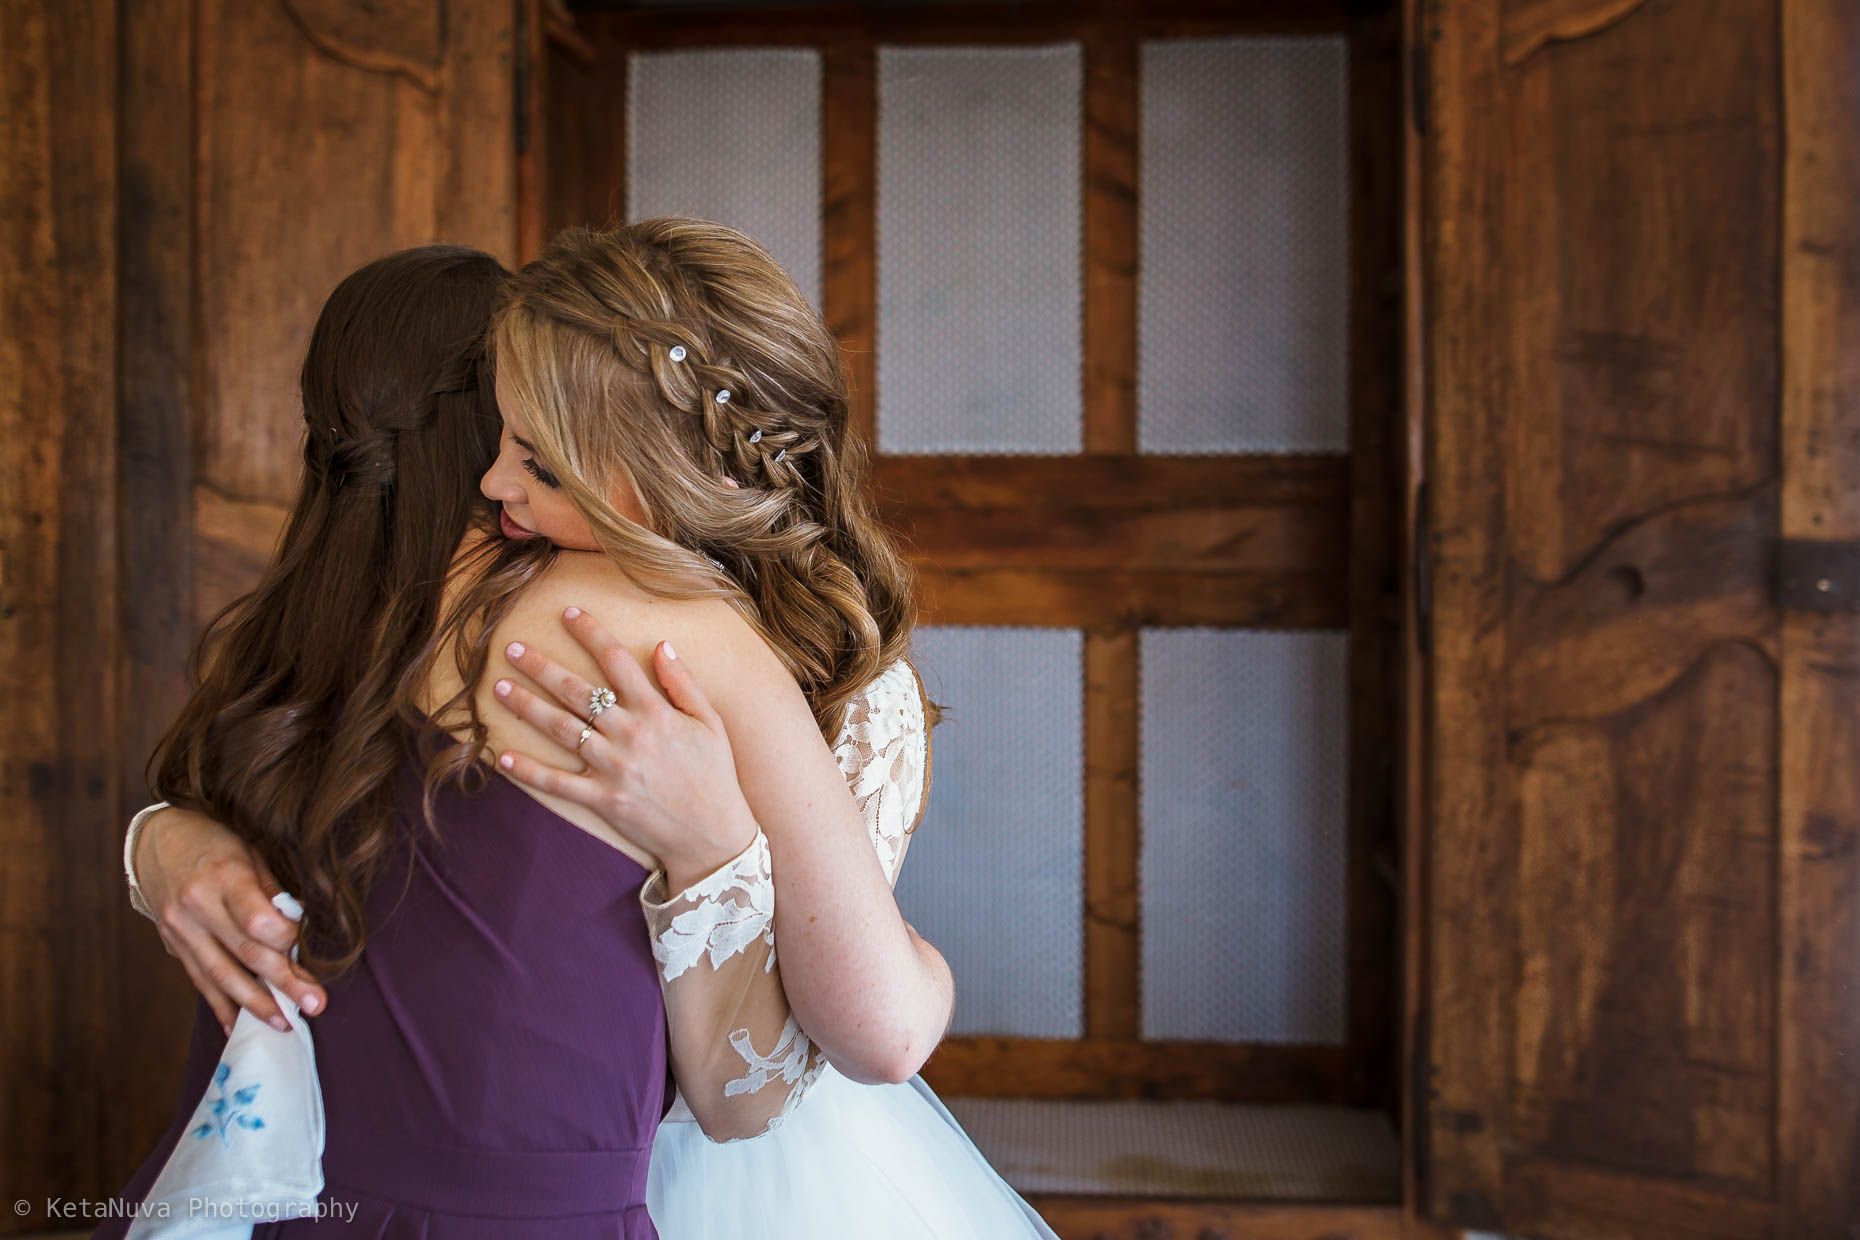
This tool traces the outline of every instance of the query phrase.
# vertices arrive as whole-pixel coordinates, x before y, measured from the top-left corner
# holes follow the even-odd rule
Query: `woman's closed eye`
[[[540,483],[549,489],[559,489],[561,482],[552,474],[538,465],[533,458],[525,458],[522,463],[525,470]]]

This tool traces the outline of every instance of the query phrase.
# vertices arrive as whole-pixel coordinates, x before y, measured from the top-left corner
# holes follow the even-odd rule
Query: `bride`
[[[567,572],[602,617],[570,607],[565,626],[587,652],[557,646],[534,606],[489,623],[522,572],[462,584],[448,625],[463,667],[498,641],[513,674],[436,680],[437,713],[507,710],[526,724],[493,727],[500,770],[623,851],[657,866],[640,894],[669,1021],[728,1031],[718,1046],[671,1046],[682,1095],[653,1139],[646,1195],[653,1220],[665,1237],[1051,1237],[914,1074],[933,1043],[912,1014],[947,1024],[947,977],[936,954],[901,923],[888,893],[928,792],[930,708],[908,659],[908,580],[858,497],[862,456],[849,434],[834,342],[782,271],[740,233],[693,221],[650,221],[608,233],[570,232],[514,280],[490,338],[505,434],[482,486],[517,557],[562,590],[560,561],[582,559],[640,581],[629,633],[695,576],[740,614],[801,691],[793,696],[728,693],[713,708],[691,664],[661,644],[651,658],[666,696],[650,684],[588,576]],[[161,809],[125,851],[164,935],[224,1025],[241,1005],[260,1017],[284,1019],[248,967],[315,1014],[329,993],[287,956],[294,932],[265,902],[274,881],[244,839],[200,815]],[[824,760],[852,795],[835,808],[806,798],[819,779],[796,765]],[[718,867],[688,846],[692,831],[745,844]],[[780,719],[817,728],[815,749],[784,748]]]

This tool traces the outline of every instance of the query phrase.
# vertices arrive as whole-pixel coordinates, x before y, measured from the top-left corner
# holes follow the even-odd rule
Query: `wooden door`
[[[6,345],[0,369],[0,669],[9,679],[0,837],[7,859],[0,946],[6,1055],[0,1157],[27,1211],[7,1225],[32,1231],[64,1221],[40,1213],[45,1198],[96,1199],[118,1190],[170,1120],[194,1001],[191,985],[126,899],[118,860],[126,815],[147,801],[144,761],[186,694],[186,661],[202,620],[255,580],[295,489],[300,458],[296,375],[319,304],[343,274],[393,248],[445,239],[516,259],[515,4],[432,0],[127,0],[3,6],[0,78],[6,85],[7,294],[0,307]]]
[[[1840,0],[1426,0],[1415,21],[1425,80],[1420,102],[1431,633],[1424,916],[1415,1138],[1423,1213],[1444,1223],[1550,1237],[1851,1237],[1860,1223],[1860,847],[1860,618],[1852,609],[1854,544],[1787,544],[1860,535],[1860,377],[1852,360],[1860,301],[1860,115],[1851,68],[1860,52],[1860,15]]]

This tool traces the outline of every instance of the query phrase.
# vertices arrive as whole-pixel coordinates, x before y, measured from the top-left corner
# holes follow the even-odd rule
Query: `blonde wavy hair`
[[[869,505],[867,446],[850,432],[849,405],[836,340],[784,270],[752,239],[723,225],[694,219],[657,218],[607,230],[567,229],[514,278],[490,332],[490,348],[504,392],[521,408],[535,457],[586,519],[602,549],[640,586],[665,598],[726,597],[771,647],[800,685],[828,742],[839,736],[849,700],[907,651],[916,611],[914,575]],[[623,516],[606,497],[616,479],[631,485],[646,518],[642,526]],[[942,713],[930,702],[929,724]]]

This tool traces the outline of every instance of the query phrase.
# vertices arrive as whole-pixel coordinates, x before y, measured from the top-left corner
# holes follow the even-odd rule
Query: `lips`
[[[520,540],[533,538],[541,536],[536,532],[515,522],[509,515],[507,511],[500,508],[500,527],[505,537],[514,540]]]

